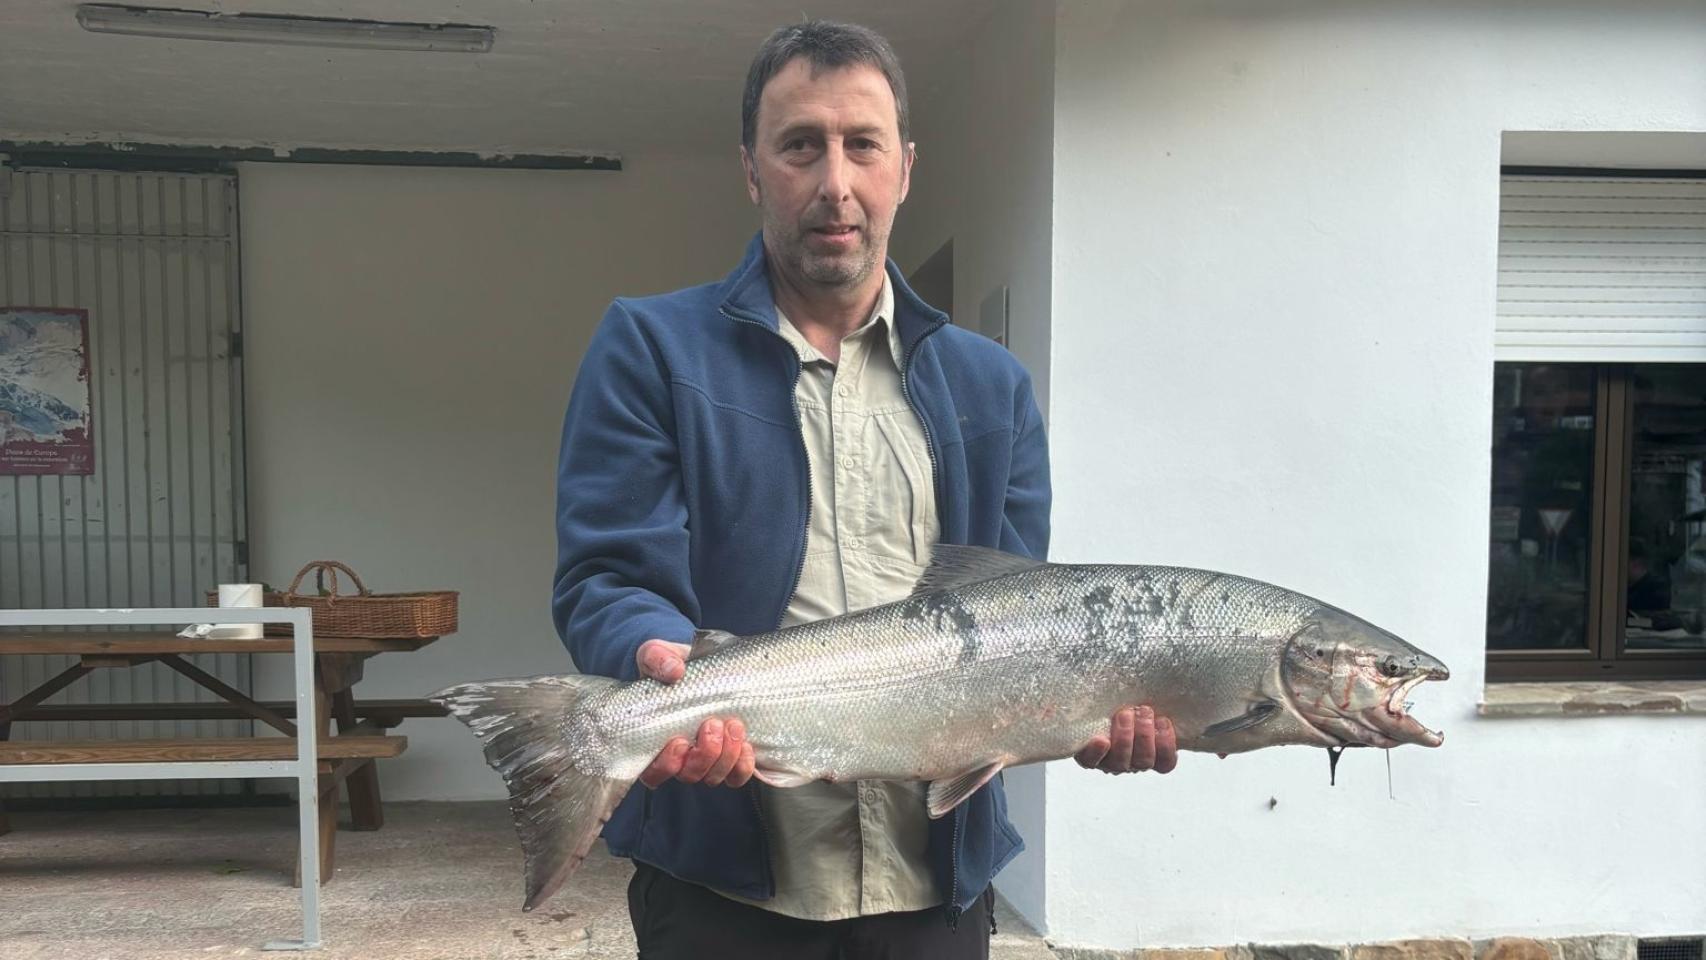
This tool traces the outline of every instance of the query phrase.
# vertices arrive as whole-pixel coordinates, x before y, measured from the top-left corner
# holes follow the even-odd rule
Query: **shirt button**
[[[851,456],[843,456],[841,459],[841,466],[851,469],[855,464],[855,458]]]

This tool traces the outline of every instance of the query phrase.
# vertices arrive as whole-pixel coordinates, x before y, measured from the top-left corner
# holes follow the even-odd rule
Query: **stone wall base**
[[[1121,951],[1050,946],[1060,960],[1637,960],[1637,938],[1623,934],[1561,938],[1503,937],[1481,940],[1447,938],[1406,940],[1378,943],[1329,945],[1315,944],[1255,944],[1193,949],[1162,948]]]

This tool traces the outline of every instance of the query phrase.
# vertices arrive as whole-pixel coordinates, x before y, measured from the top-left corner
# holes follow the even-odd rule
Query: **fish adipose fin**
[[[740,639],[737,635],[725,631],[710,629],[705,629],[694,632],[691,647],[686,659],[693,660],[710,654]]]
[[[973,794],[1004,768],[1005,764],[999,760],[952,777],[935,780],[930,783],[926,795],[927,810],[930,818],[937,819],[947,814]]]
[[[1271,700],[1264,700],[1252,705],[1245,714],[1215,723],[1204,729],[1202,736],[1212,737],[1252,728],[1266,721],[1278,713],[1280,709],[1279,705]]]
[[[931,563],[919,579],[912,593],[916,596],[949,590],[1042,566],[1044,562],[990,548],[939,543],[933,546]]]
[[[440,691],[429,698],[445,706],[481,739],[488,763],[502,775],[510,791],[510,807],[525,857],[526,897],[523,910],[531,911],[555,893],[587,856],[602,827],[634,782],[590,775],[575,769],[570,745],[561,735],[563,719],[574,715],[582,698],[617,682],[603,677],[554,676],[522,680],[504,680],[464,684]]]

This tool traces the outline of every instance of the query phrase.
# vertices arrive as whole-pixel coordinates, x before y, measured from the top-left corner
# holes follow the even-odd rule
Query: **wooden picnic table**
[[[0,764],[160,762],[259,759],[294,756],[294,740],[274,737],[61,741],[9,741],[12,723],[81,720],[254,719],[293,739],[298,735],[293,702],[258,702],[186,660],[185,655],[201,653],[291,653],[292,639],[287,636],[246,639],[184,637],[165,631],[133,632],[0,632],[0,654],[75,655],[77,662],[0,709]],[[333,875],[338,785],[347,790],[355,830],[378,830],[384,823],[376,759],[401,754],[407,738],[385,734],[408,716],[444,716],[444,708],[425,700],[357,701],[352,688],[362,679],[365,660],[380,653],[418,650],[438,638],[369,639],[314,636],[314,718],[311,728],[319,743],[319,843],[322,883]],[[45,700],[97,669],[129,667],[157,661],[220,697],[219,701],[115,704],[42,704]],[[10,828],[0,809],[0,835]]]

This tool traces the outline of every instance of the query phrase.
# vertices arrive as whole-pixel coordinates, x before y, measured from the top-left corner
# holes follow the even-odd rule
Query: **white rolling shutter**
[[[1518,361],[1706,362],[1706,179],[1536,176],[1510,175],[1502,179],[1495,359]]]

